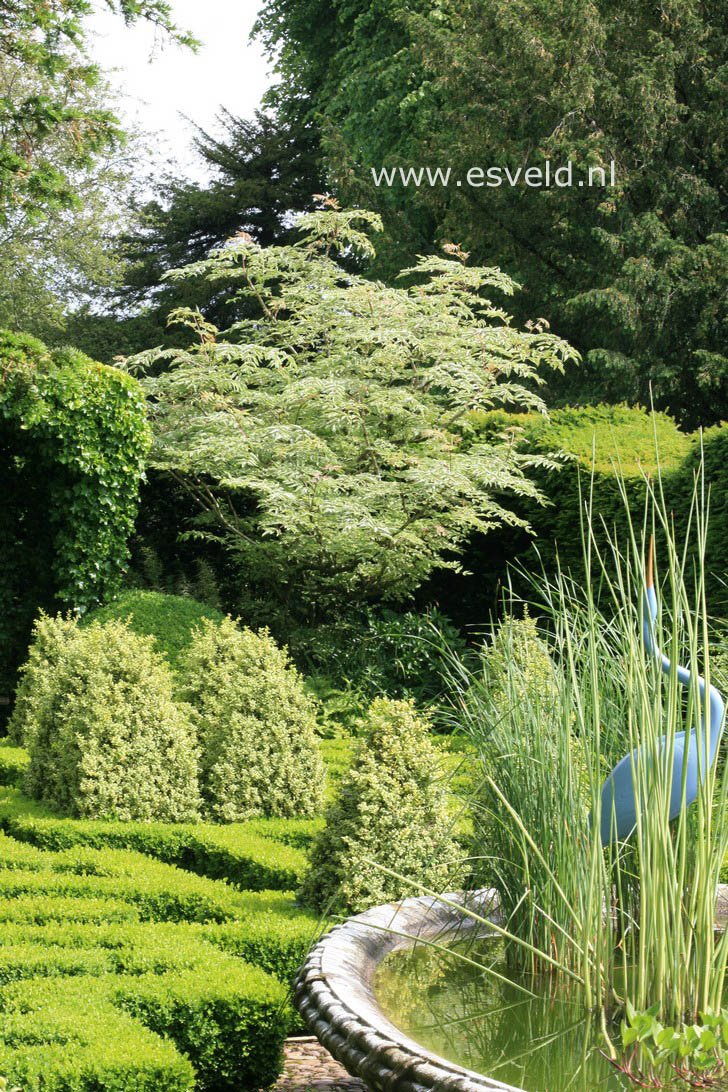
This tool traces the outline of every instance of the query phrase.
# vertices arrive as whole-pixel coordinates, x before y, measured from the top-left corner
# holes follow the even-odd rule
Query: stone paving
[[[309,1089],[315,1092],[367,1092],[367,1086],[360,1080],[351,1076],[328,1052],[315,1037],[296,1037],[287,1040],[284,1047],[284,1065],[282,1075],[270,1092],[304,1092]]]

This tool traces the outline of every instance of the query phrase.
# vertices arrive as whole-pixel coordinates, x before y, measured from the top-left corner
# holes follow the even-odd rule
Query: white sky
[[[126,96],[124,121],[137,121],[146,131],[160,134],[155,144],[163,157],[173,157],[186,175],[201,181],[206,175],[190,148],[192,130],[185,116],[209,131],[215,131],[214,118],[222,105],[237,116],[250,117],[273,78],[259,44],[249,42],[249,35],[261,3],[257,0],[172,0],[173,20],[179,26],[190,31],[203,43],[197,54],[173,45],[155,40],[155,31],[146,23],[126,28],[121,20],[106,11],[100,11],[89,18],[89,51],[94,61],[107,71],[115,70],[110,79]]]

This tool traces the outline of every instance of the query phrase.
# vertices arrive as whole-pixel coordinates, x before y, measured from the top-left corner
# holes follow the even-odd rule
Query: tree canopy
[[[497,406],[544,410],[536,388],[545,369],[559,369],[576,355],[564,341],[537,328],[521,332],[489,297],[496,292],[511,295],[514,283],[497,269],[468,266],[455,247],[444,257],[423,258],[405,272],[410,287],[389,287],[342,268],[336,257],[374,253],[366,230],[381,228],[378,217],[362,211],[342,211],[329,201],[323,209],[299,217],[300,242],[264,248],[243,234],[204,261],[175,272],[172,279],[203,278],[214,285],[227,285],[252,313],[221,334],[195,310],[181,309],[169,317],[194,329],[199,342],[189,349],[159,349],[134,357],[128,366],[143,370],[155,437],[151,465],[170,472],[194,495],[207,518],[203,529],[222,538],[237,559],[243,584],[309,614],[369,600],[406,598],[435,567],[455,567],[460,546],[470,534],[514,519],[502,498],[509,493],[536,494],[525,472],[533,460],[506,438],[493,443],[474,443],[468,435],[468,414]]]
[[[724,345],[727,273],[725,148],[728,131],[728,32],[722,0],[676,0],[658,5],[633,4],[628,0],[530,0],[516,5],[509,0],[396,0],[395,4],[355,0],[267,0],[259,19],[259,33],[277,58],[283,81],[273,96],[283,114],[319,119],[334,191],[348,201],[362,201],[382,214],[392,243],[381,255],[380,272],[389,277],[403,252],[410,256],[451,238],[472,252],[475,262],[498,264],[526,287],[516,310],[520,318],[544,316],[583,353],[584,367],[553,386],[556,399],[649,401],[651,388],[657,403],[691,426],[728,415],[728,360]],[[547,159],[556,164],[572,161],[577,181],[590,167],[615,165],[616,186],[530,189],[524,186],[375,187],[369,168],[389,165],[452,167],[452,178],[464,179],[469,168],[543,166]]]
[[[142,207],[140,230],[126,239],[127,253],[134,266],[127,281],[127,296],[141,298],[167,294],[171,286],[161,280],[165,272],[207,257],[212,248],[222,246],[229,237],[244,231],[263,246],[283,242],[292,235],[292,212],[313,208],[313,195],[316,190],[316,140],[313,128],[284,125],[271,114],[257,111],[251,121],[222,110],[219,116],[220,130],[213,134],[199,128],[193,145],[203,164],[213,173],[208,186],[169,177],[159,185],[157,196]]]
[[[317,133],[311,125],[283,123],[270,112],[257,111],[253,119],[242,119],[223,109],[215,133],[198,128],[193,147],[212,177],[204,184],[180,178],[171,171],[151,179],[154,197],[134,206],[125,230],[119,231],[106,253],[123,274],[115,290],[107,294],[105,310],[81,308],[69,317],[66,326],[75,344],[107,361],[142,350],[152,344],[179,345],[187,343],[182,327],[166,328],[166,315],[175,308],[194,305],[215,325],[230,325],[236,313],[226,287],[201,278],[167,279],[167,272],[205,259],[211,250],[222,245],[231,237],[243,231],[261,245],[290,241],[295,234],[293,213],[314,207],[314,194],[320,189]]]
[[[94,9],[91,0],[0,0],[0,65],[9,65],[17,74],[13,94],[0,97],[0,224],[12,212],[21,208],[26,215],[39,214],[43,209],[67,207],[77,202],[69,167],[86,167],[93,157],[122,140],[121,128],[112,110],[102,103],[89,104],[87,92],[99,83],[99,68],[90,62],[85,51],[84,18]],[[194,46],[195,40],[175,26],[171,18],[171,5],[164,0],[103,0],[104,5],[119,15],[127,24],[147,19],[180,44]],[[59,139],[64,139],[70,152],[64,164],[54,155]]]
[[[0,326],[32,334],[51,344],[67,340],[66,323],[69,315],[88,307],[97,312],[122,283],[128,263],[119,240],[122,232],[128,232],[135,219],[134,196],[141,183],[138,164],[149,161],[147,141],[137,132],[126,133],[124,143],[104,150],[87,163],[79,165],[73,135],[61,128],[46,138],[46,152],[65,175],[74,193],[74,202],[64,207],[30,207],[22,202],[7,209],[0,223]],[[38,95],[48,92],[50,82],[37,73],[28,72],[7,60],[0,60],[0,97],[20,103],[32,87]],[[84,86],[76,92],[76,103],[88,111],[104,107],[116,108],[117,98],[106,81],[102,79],[92,88]],[[97,350],[92,342],[89,351]]]

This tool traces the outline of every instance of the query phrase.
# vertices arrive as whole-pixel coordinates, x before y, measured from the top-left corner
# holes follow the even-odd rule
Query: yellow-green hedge
[[[42,942],[0,946],[0,1013],[0,1068],[10,1081],[29,1092],[134,1088],[215,1090],[219,1092],[266,1087],[278,1077],[287,1022],[285,989],[274,978],[196,937],[154,929],[146,934],[138,927],[120,934],[114,947],[50,947]]]
[[[297,847],[309,844],[323,820],[259,820],[223,826],[202,823],[186,824],[76,820],[58,817],[41,804],[26,797],[15,787],[0,789],[0,828],[17,840],[48,850],[56,851],[78,846],[100,849],[112,848],[133,850],[194,873],[214,879],[224,879],[243,890],[294,890],[300,883],[306,864],[305,853]],[[22,748],[12,748],[18,758],[24,754]],[[287,837],[288,844],[277,839]]]
[[[557,555],[562,569],[583,580],[584,572],[580,525],[590,495],[598,541],[604,542],[607,527],[625,544],[627,523],[619,476],[633,515],[641,519],[645,495],[645,478],[661,478],[668,506],[673,513],[679,533],[685,529],[695,473],[700,463],[701,435],[681,433],[670,417],[636,408],[602,405],[554,410],[548,420],[538,415],[508,415],[500,411],[472,418],[473,435],[491,438],[513,428],[523,450],[538,455],[563,452],[568,456],[559,470],[535,468],[531,473],[547,500],[545,507],[529,500],[516,502],[513,507],[534,528],[535,539],[509,528],[493,532],[472,545],[464,563],[491,592],[506,576],[506,562],[515,562],[533,570],[541,568],[536,549],[548,574],[555,570]],[[728,516],[728,426],[711,428],[703,437],[706,480],[711,486],[711,518],[707,554],[712,608],[719,609],[728,599],[722,580],[728,575],[728,537],[725,533]]]

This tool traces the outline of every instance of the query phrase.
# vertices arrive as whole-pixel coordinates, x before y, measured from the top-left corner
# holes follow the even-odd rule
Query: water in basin
[[[634,1086],[599,1053],[604,1043],[596,1021],[586,1016],[577,999],[569,1000],[568,991],[555,992],[548,978],[518,980],[537,996],[529,998],[512,982],[499,982],[483,970],[429,947],[420,946],[413,951],[394,953],[384,960],[373,984],[379,1004],[392,1023],[425,1048],[457,1064],[531,1092],[622,1092]],[[494,970],[508,977],[500,942],[491,940],[460,948],[471,958],[492,965]],[[613,1041],[619,1042],[619,1029],[614,1029]]]

